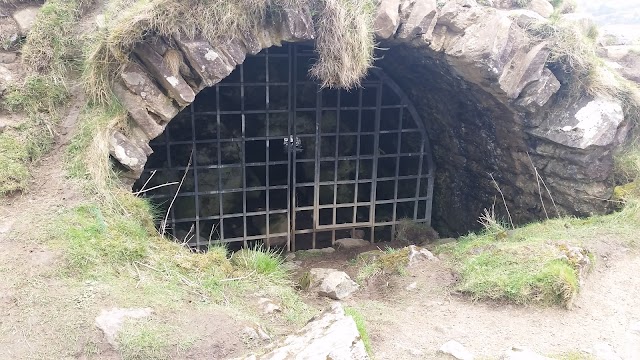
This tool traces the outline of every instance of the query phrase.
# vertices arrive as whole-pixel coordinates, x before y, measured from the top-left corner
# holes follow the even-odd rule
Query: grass
[[[21,83],[11,84],[2,100],[3,107],[12,112],[23,112],[26,119],[18,128],[10,129],[4,137],[12,137],[15,141],[10,141],[5,138],[0,140],[0,196],[19,191],[26,191],[31,165],[50,149],[54,139],[55,129],[60,117],[59,110],[69,98],[69,94],[65,78],[67,73],[80,58],[76,52],[78,48],[76,38],[72,33],[80,8],[85,2],[81,1],[51,0],[44,4],[21,50],[24,63],[32,70]]]
[[[355,264],[360,266],[356,279],[359,284],[362,284],[378,275],[389,274],[407,275],[407,268],[409,260],[409,248],[396,249],[388,247],[384,250],[375,250],[360,254]]]
[[[74,33],[77,21],[83,10],[94,2],[93,0],[49,0],[44,3],[22,49],[24,63],[33,71],[46,74],[54,74],[61,78],[70,70],[79,67],[82,59],[80,40]]]
[[[333,0],[327,1],[307,0],[303,1],[283,0],[193,1],[163,0],[159,1],[133,0],[115,0],[110,2],[106,14],[106,29],[96,34],[91,41],[92,46],[86,51],[87,61],[85,80],[87,91],[99,102],[110,101],[110,85],[121,67],[129,61],[130,52],[135,44],[142,41],[148,33],[170,38],[176,33],[191,39],[197,35],[213,43],[222,43],[232,34],[241,38],[245,34],[255,34],[269,18],[281,18],[282,8],[299,9],[305,7],[312,9],[318,31],[317,42],[318,60],[311,73],[320,79],[325,86],[340,86],[348,88],[356,86],[372,64],[374,45],[373,25],[374,2],[370,0]],[[190,26],[184,26],[183,19],[190,19]]]
[[[361,312],[357,309],[353,307],[346,307],[344,310],[346,315],[352,317],[357,327],[360,338],[363,342],[365,349],[369,356],[373,356],[371,341],[367,330],[366,323],[365,319]]]
[[[640,208],[636,201],[630,201],[622,211],[610,215],[596,216],[584,219],[572,218],[560,218],[532,224],[512,230],[507,237],[502,237],[497,233],[488,231],[478,234],[471,234],[462,238],[456,243],[445,244],[437,248],[438,253],[450,256],[449,262],[461,277],[457,285],[457,290],[468,295],[477,300],[498,300],[521,304],[534,303],[548,305],[570,306],[580,287],[579,269],[572,259],[563,258],[567,246],[579,246],[588,248],[595,241],[602,237],[617,239],[623,245],[634,247],[638,245],[635,235],[640,228]],[[593,255],[589,256],[593,264]]]
[[[137,322],[130,322],[126,323],[117,339],[119,346],[118,350],[123,360],[161,360],[170,359],[171,355],[171,344],[169,340],[176,331],[165,326],[161,326],[148,321],[141,321]]]

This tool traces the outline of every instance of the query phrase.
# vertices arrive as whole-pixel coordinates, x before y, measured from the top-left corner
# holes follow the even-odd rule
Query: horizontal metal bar
[[[198,217],[199,222],[211,220],[232,219],[239,219],[243,218],[243,213],[234,213],[230,214],[226,214],[221,216],[218,215],[214,216]],[[174,223],[191,223],[197,220],[195,218],[176,218]],[[280,209],[278,210],[269,210],[269,215],[280,214],[287,214],[289,210],[285,209]],[[267,211],[261,211],[255,212],[247,213],[247,216],[262,216],[267,215]]]

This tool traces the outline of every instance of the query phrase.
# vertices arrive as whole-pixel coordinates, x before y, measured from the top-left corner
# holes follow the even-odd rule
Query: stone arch
[[[390,49],[379,53],[379,63],[403,88],[421,113],[430,136],[438,172],[436,184],[433,222],[436,228],[450,235],[464,233],[477,225],[475,220],[483,208],[491,206],[497,196],[504,196],[504,203],[517,223],[541,217],[545,209],[550,215],[565,214],[583,215],[606,212],[612,192],[613,148],[625,138],[629,128],[619,103],[608,99],[596,99],[586,96],[567,102],[562,99],[561,84],[547,65],[549,50],[545,42],[531,42],[523,28],[532,18],[531,14],[483,7],[471,0],[448,1],[442,8],[434,1],[384,0],[379,3],[375,22],[376,36],[382,47]],[[211,44],[201,39],[171,38],[151,38],[135,47],[131,60],[114,85],[114,92],[129,112],[132,126],[125,132],[112,132],[111,155],[129,171],[125,176],[134,179],[140,175],[150,151],[149,140],[161,134],[168,122],[202,90],[226,77],[246,56],[285,42],[313,41],[316,36],[309,9],[284,10],[281,22],[268,25],[258,33],[230,39],[226,43]],[[173,43],[182,60],[179,72],[172,71],[163,58]],[[540,188],[538,175],[545,180],[548,192]]]

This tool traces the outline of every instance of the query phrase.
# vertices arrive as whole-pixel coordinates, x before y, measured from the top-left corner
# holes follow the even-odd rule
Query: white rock
[[[606,146],[612,143],[615,139],[618,127],[624,120],[624,115],[622,107],[619,101],[615,100],[610,100],[602,98],[598,98],[590,102],[576,113],[575,118],[579,121],[573,128],[582,130],[583,134],[579,143],[579,147],[583,149],[593,145],[600,146]]]
[[[425,261],[439,261],[439,259],[428,250],[423,248],[420,248],[414,245],[409,245],[409,253],[408,257],[409,261],[409,266],[410,266],[418,262]]]
[[[310,277],[309,291],[316,291],[321,296],[325,296],[337,300],[342,300],[350,295],[358,289],[358,285],[345,273],[334,269],[320,268],[314,268],[309,271]]]
[[[36,18],[41,8],[34,6],[30,6],[32,7],[27,7],[17,11],[13,15],[14,19],[18,25],[20,32],[21,36],[26,36],[31,29],[36,20]]]
[[[345,239],[340,239],[335,242],[334,246],[339,249],[350,249],[364,247],[370,245],[371,243],[367,241],[362,239],[352,238],[343,238]]]
[[[105,29],[106,27],[106,18],[104,14],[99,14],[101,15],[97,15],[95,19],[96,24],[99,29]]]
[[[553,359],[540,355],[532,351],[524,348],[514,347],[505,352],[505,354],[502,359],[505,360],[553,360]]]
[[[109,310],[102,310],[99,316],[95,320],[95,324],[104,334],[106,339],[112,346],[117,347],[117,337],[125,321],[129,319],[138,319],[150,316],[154,312],[149,308],[132,308],[128,309],[116,308]]]
[[[318,316],[297,332],[269,346],[265,354],[256,357],[252,359],[306,359],[310,360],[314,359],[353,360],[365,360],[369,359],[354,320],[350,317],[345,315],[343,308],[339,303],[334,303],[331,307]],[[252,358],[248,356],[247,360]]]
[[[448,354],[459,360],[473,360],[474,358],[473,354],[466,349],[463,345],[453,340],[450,340],[441,347],[439,351],[443,353]]]
[[[328,297],[337,300],[345,299],[358,289],[359,286],[353,281],[350,278],[346,273],[340,271],[336,271],[329,274],[322,282],[318,290],[319,295]]]
[[[593,356],[598,360],[623,360],[616,352],[610,344],[604,343],[596,343],[593,348]]]

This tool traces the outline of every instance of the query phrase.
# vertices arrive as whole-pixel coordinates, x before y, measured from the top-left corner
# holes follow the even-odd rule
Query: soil
[[[583,353],[584,359],[595,344],[606,343],[617,349],[624,349],[625,333],[631,324],[640,321],[640,300],[635,290],[640,288],[640,255],[613,241],[604,239],[594,245],[601,255],[594,271],[589,274],[573,308],[569,310],[555,307],[523,306],[495,303],[478,303],[452,292],[457,277],[441,262],[425,262],[410,268],[407,276],[380,276],[371,280],[344,304],[359,309],[366,320],[376,359],[449,359],[437,351],[448,340],[458,341],[479,358],[497,359],[510,347],[525,347],[536,352],[550,356],[572,353]],[[346,259],[353,258],[354,253],[343,253],[339,251],[331,255],[305,259],[302,264],[303,268],[318,267],[336,268],[355,276],[356,268],[347,264]],[[415,282],[415,289],[406,289]]]

